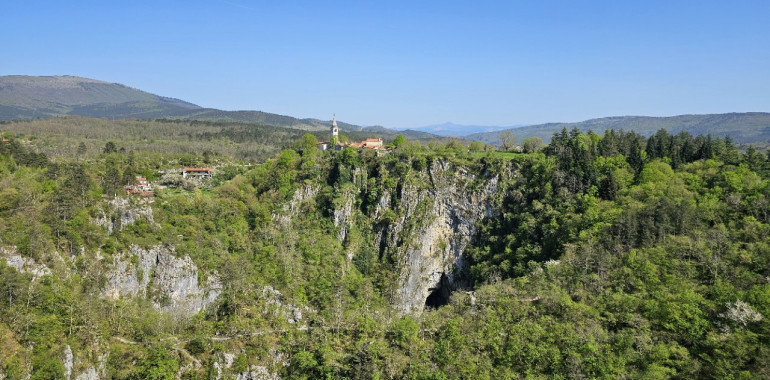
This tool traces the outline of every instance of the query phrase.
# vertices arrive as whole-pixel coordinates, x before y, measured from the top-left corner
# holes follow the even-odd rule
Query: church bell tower
[[[331,128],[331,136],[330,145],[336,145],[339,141],[339,131],[336,120],[336,115],[334,115]]]

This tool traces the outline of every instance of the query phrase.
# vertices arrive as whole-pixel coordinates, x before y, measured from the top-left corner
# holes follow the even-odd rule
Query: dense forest
[[[770,378],[770,156],[751,148],[741,152],[730,139],[661,131],[647,139],[633,132],[610,130],[601,135],[562,130],[543,148],[533,144],[525,153],[496,151],[479,144],[468,146],[457,140],[428,143],[395,138],[386,154],[359,150],[320,151],[314,135],[281,135],[283,149],[265,150],[271,158],[258,165],[238,148],[261,143],[263,136],[248,126],[225,130],[212,123],[170,122],[120,122],[121,129],[79,128],[98,138],[64,137],[59,141],[51,131],[71,123],[64,118],[43,137],[21,134],[18,124],[0,126],[6,133],[0,147],[0,259],[0,336],[0,378],[238,379],[395,379]],[[175,123],[184,125],[168,133],[197,129],[180,148],[162,149],[127,136]],[[191,180],[171,173],[184,165],[218,165],[214,179]],[[146,177],[154,187],[153,204],[122,191],[138,176]],[[180,302],[195,298],[195,308]]]

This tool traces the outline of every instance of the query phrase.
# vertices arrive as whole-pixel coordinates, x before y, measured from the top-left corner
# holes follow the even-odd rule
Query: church
[[[336,115],[334,115],[330,131],[330,142],[320,142],[318,145],[320,150],[327,150],[329,149],[340,150],[346,147],[351,147],[361,149],[367,149],[380,150],[385,147],[381,138],[368,138],[360,142],[340,142],[339,137],[339,129],[336,120]]]

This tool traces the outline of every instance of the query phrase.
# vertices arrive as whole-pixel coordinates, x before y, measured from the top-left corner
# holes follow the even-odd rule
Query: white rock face
[[[269,371],[267,367],[255,365],[251,365],[248,370],[237,374],[235,374],[235,379],[244,380],[279,380],[280,376]],[[216,361],[214,362],[214,366],[217,372],[214,379],[219,380],[223,378],[223,372],[232,368],[235,359],[237,355],[234,353],[225,352],[220,354]],[[289,364],[282,361],[283,355],[273,352],[270,358],[274,364],[285,366]],[[233,379],[232,375],[226,378]]]
[[[70,345],[65,346],[63,362],[65,369],[65,376],[67,380],[71,379],[72,371],[74,364],[73,359],[73,355]]]
[[[315,198],[320,188],[316,186],[306,186],[297,190],[290,201],[286,204],[284,206],[281,213],[272,215],[272,219],[280,225],[286,227],[288,227],[291,223],[291,217],[298,215],[300,211],[302,203],[309,199]]]
[[[182,258],[175,257],[172,253],[174,249],[161,246],[156,246],[146,249],[133,245],[129,253],[114,257],[113,267],[107,274],[107,284],[102,292],[102,296],[115,299],[122,297],[145,297],[152,296],[153,305],[157,309],[181,316],[191,316],[213,303],[222,290],[221,284],[215,275],[210,275],[205,284],[198,284],[198,269],[188,255]]]
[[[335,226],[339,228],[337,239],[341,242],[343,242],[347,236],[348,231],[352,222],[352,218],[354,194],[347,192],[342,194],[342,206],[335,209],[333,215],[333,221]]]
[[[51,274],[51,270],[45,265],[36,263],[35,261],[30,258],[24,257],[18,254],[16,247],[12,247],[8,248],[4,247],[0,247],[0,256],[6,260],[7,265],[14,268],[21,273],[27,273],[31,274],[34,280],[38,279],[43,276]]]
[[[403,217],[383,230],[378,240],[385,239],[389,249],[394,249],[399,260],[400,273],[398,286],[393,304],[401,313],[419,313],[424,309],[427,297],[436,289],[448,286],[454,289],[465,286],[467,279],[467,265],[463,253],[476,230],[475,224],[486,216],[491,216],[493,196],[497,193],[498,177],[484,178],[481,186],[471,187],[478,178],[462,168],[456,168],[443,161],[436,161],[428,169],[426,183],[419,187],[414,183],[405,185],[400,196],[399,214]],[[389,205],[387,201],[380,199],[380,205]],[[382,214],[379,208],[375,214]]]
[[[96,218],[95,223],[105,228],[110,235],[114,231],[122,231],[124,227],[135,223],[140,219],[145,218],[149,223],[154,223],[152,208],[148,205],[132,206],[130,200],[126,198],[116,197],[108,202],[108,207],[106,211],[102,211],[101,216]]]
[[[249,371],[238,374],[236,378],[238,380],[279,380],[281,377],[276,374],[271,374],[266,367],[253,365],[249,369]]]
[[[100,380],[100,378],[95,368],[90,366],[87,370],[76,377],[75,380]]]
[[[273,313],[279,314],[286,318],[287,322],[293,324],[302,322],[303,315],[302,312],[302,308],[284,302],[284,298],[282,294],[271,286],[265,286],[262,290],[262,297],[268,305],[273,305],[277,306]],[[308,307],[304,307],[306,311],[312,311]],[[263,310],[266,312],[269,310]]]

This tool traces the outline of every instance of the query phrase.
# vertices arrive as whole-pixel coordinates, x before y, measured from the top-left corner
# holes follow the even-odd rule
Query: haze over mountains
[[[331,122],[308,118],[302,119],[259,111],[226,111],[203,107],[177,99],[159,96],[120,84],[73,76],[0,76],[0,120],[11,120],[70,115],[122,119],[148,119],[161,118],[211,121],[255,123],[308,130],[318,130],[327,129]],[[341,129],[358,132],[362,127],[337,121]]]
[[[203,107],[178,99],[156,95],[120,84],[73,76],[14,76],[0,76],[0,120],[16,120],[71,115],[120,119],[153,119],[160,118],[228,122],[253,123],[313,131],[321,131],[329,128],[330,122],[309,118],[302,119],[260,111],[227,111]],[[673,133],[685,131],[695,135],[709,133],[715,136],[730,136],[739,143],[767,143],[770,139],[770,113],[752,112],[702,115],[684,115],[667,117],[628,116],[608,117],[570,123],[551,123],[527,126],[507,126],[460,125],[449,122],[399,131],[379,126],[363,128],[359,126],[338,121],[340,128],[349,131],[362,131],[389,134],[401,133],[408,137],[423,138],[451,136],[480,141],[490,144],[498,144],[500,130],[511,130],[518,139],[536,136],[548,142],[553,134],[564,128],[601,133],[607,129],[632,130],[644,136],[653,135],[658,129],[665,129]]]
[[[444,122],[446,123],[418,127],[410,128],[404,130],[412,130],[430,133],[442,136],[453,136],[458,137],[467,136],[475,133],[498,132],[502,130],[522,127],[525,125],[496,126],[468,125],[457,124],[450,122]]]
[[[553,134],[565,128],[569,130],[576,128],[582,132],[592,131],[599,134],[609,129],[633,131],[647,137],[664,128],[673,134],[685,131],[695,135],[704,135],[709,134],[722,137],[730,135],[738,143],[747,143],[766,142],[770,141],[770,113],[760,112],[744,113],[711,114],[705,115],[683,115],[668,117],[629,116],[606,117],[571,123],[551,123],[521,127],[510,129],[517,138],[539,137],[548,142]],[[497,132],[475,133],[464,137],[468,139],[481,141],[490,144],[497,144],[499,140],[499,131]]]

